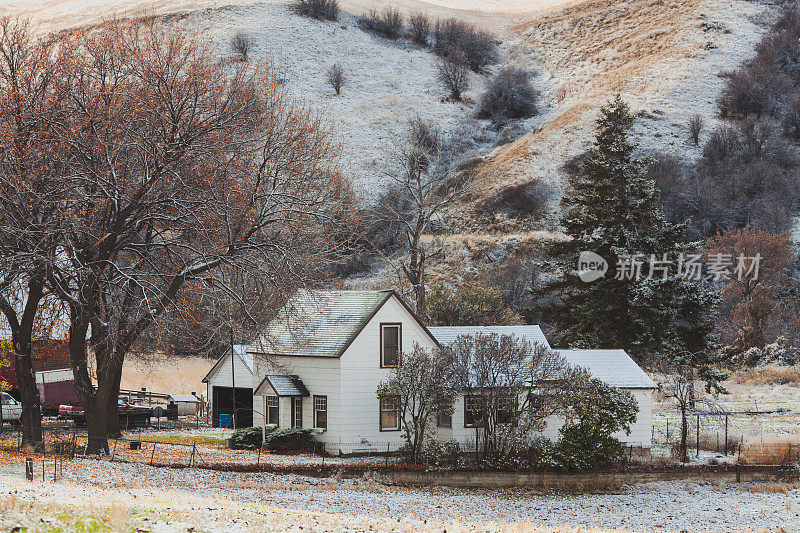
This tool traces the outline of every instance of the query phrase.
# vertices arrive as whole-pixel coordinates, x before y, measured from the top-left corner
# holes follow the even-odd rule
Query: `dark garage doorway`
[[[236,396],[235,400],[236,416],[235,415],[236,428],[240,428],[251,427],[253,422],[253,390],[249,388],[235,388]],[[212,423],[212,427],[220,427],[220,414],[228,414],[232,415],[234,411],[233,389],[230,387],[213,386]]]

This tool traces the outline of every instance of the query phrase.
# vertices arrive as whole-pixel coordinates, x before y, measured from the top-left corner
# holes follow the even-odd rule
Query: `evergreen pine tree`
[[[555,260],[543,266],[548,275],[542,285],[534,288],[534,294],[539,303],[530,311],[534,318],[555,326],[565,346],[594,348],[624,348],[640,361],[649,354],[680,353],[703,354],[705,360],[715,346],[713,312],[717,300],[716,293],[704,282],[679,273],[679,265],[684,264],[700,244],[682,242],[686,225],[667,222],[659,206],[659,195],[654,183],[645,177],[646,160],[634,157],[635,146],[627,137],[634,120],[627,106],[618,95],[615,100],[601,110],[595,142],[585,158],[580,173],[571,179],[562,225],[570,239],[551,243],[549,253]],[[579,254],[585,251],[595,252],[609,263],[604,277],[588,282],[582,280],[577,269]],[[640,275],[636,276],[636,264],[640,264]],[[651,269],[651,259],[657,267]]]

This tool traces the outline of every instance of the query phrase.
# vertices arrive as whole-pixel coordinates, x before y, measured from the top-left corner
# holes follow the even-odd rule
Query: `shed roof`
[[[169,394],[168,398],[175,402],[180,402],[199,403],[200,401],[195,395],[191,394]]]
[[[611,386],[619,388],[642,389],[653,389],[658,388],[654,382],[623,349],[561,349],[556,351],[573,366],[581,367],[588,371],[591,376],[600,380]]]
[[[382,305],[395,293],[391,290],[335,290],[317,291],[301,290],[293,296],[248,348],[248,352],[275,355],[330,357],[339,357]]]
[[[301,396],[306,397],[311,396],[307,388],[299,377],[287,375],[267,375],[254,391],[255,395],[264,395],[266,386],[270,386],[277,396],[282,397]]]
[[[523,339],[531,344],[537,343],[550,348],[549,343],[538,325],[521,325],[517,326],[451,326],[429,327],[431,333],[441,345],[447,345],[452,343],[458,336],[465,335],[475,335],[480,334],[489,335],[493,334],[502,335],[513,335],[518,338]]]

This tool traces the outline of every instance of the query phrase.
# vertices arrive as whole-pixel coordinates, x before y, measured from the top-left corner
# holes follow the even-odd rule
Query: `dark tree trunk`
[[[40,302],[43,296],[43,282],[38,278],[33,278],[28,284],[28,292],[26,304],[20,321],[12,320],[17,318],[10,309],[6,316],[12,324],[12,339],[15,355],[15,373],[22,403],[22,447],[34,447],[43,440],[41,420],[41,401],[36,384],[36,380],[32,360],[32,339],[35,321]]]
[[[108,451],[105,405],[104,398],[94,388],[88,371],[86,334],[89,326],[89,322],[86,316],[87,312],[78,308],[72,308],[69,345],[71,364],[74,377],[73,389],[81,402],[83,408],[87,426],[88,440],[86,454],[100,454]]]
[[[35,446],[42,441],[41,408],[41,402],[35,379],[35,375],[32,364],[31,355],[31,343],[29,335],[26,339],[14,339],[15,363],[15,373],[22,403],[22,444],[24,448]]]
[[[99,388],[107,392],[105,400],[106,428],[108,437],[113,438],[118,438],[122,436],[118,410],[118,402],[122,371],[122,357],[115,356],[110,358],[107,363],[107,371],[103,373],[103,381],[99,384]]]

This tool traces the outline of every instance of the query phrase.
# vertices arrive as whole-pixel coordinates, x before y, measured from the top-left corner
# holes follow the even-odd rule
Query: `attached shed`
[[[209,400],[213,427],[220,427],[220,415],[228,415],[233,417],[236,427],[251,427],[253,420],[253,356],[246,351],[247,345],[233,345],[233,358],[230,348],[217,360],[202,381],[207,384],[207,396]]]
[[[200,400],[193,394],[170,394],[167,399],[168,405],[173,404],[177,405],[177,413],[179,416],[194,415],[198,414],[199,410]]]

